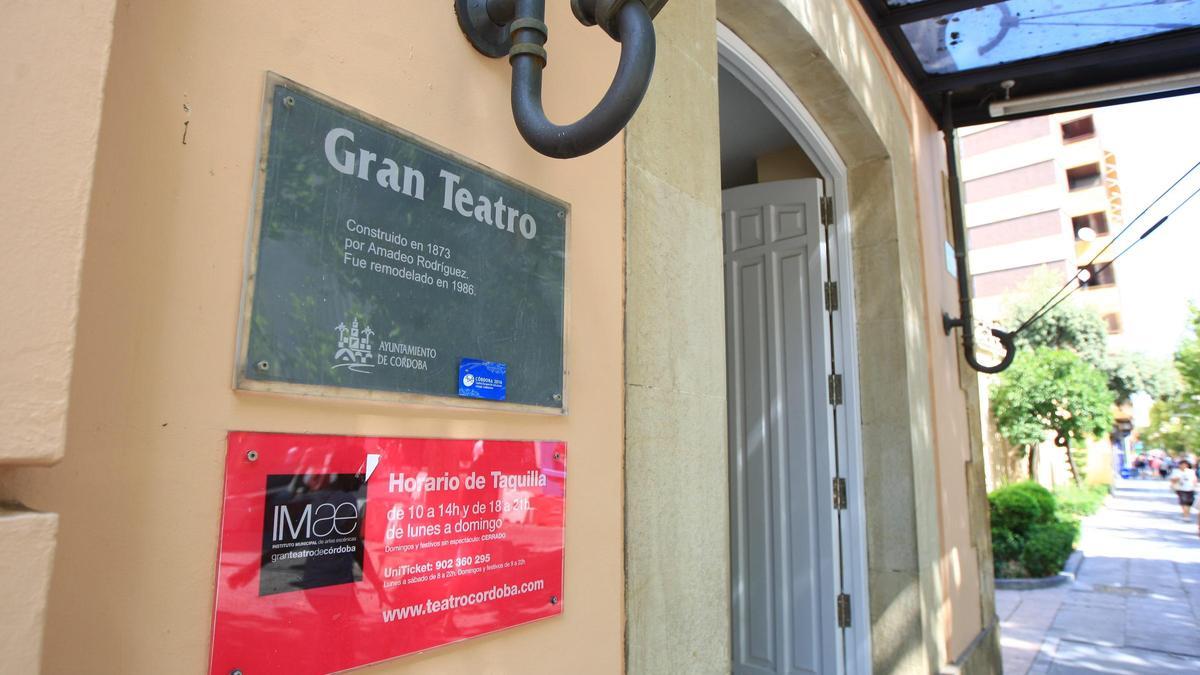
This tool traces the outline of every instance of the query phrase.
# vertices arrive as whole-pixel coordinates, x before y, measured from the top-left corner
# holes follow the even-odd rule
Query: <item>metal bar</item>
[[[968,255],[960,177],[958,165],[958,151],[952,104],[953,92],[947,91],[943,106],[943,130],[946,148],[948,179],[948,197],[954,244],[959,300],[959,318],[955,319],[943,314],[943,328],[948,335],[955,326],[960,329],[965,361],[976,371],[993,374],[1001,372],[1010,366],[1016,354],[1012,334],[994,328],[991,333],[1000,340],[1006,352],[1000,363],[987,367],[979,363],[976,353]]]
[[[974,352],[973,318],[972,314],[970,282],[962,198],[961,182],[958,164],[957,140],[952,111],[952,102],[953,92],[945,92],[942,109],[944,138],[948,179],[948,203],[953,238],[959,301],[959,319],[947,322],[946,332],[956,326],[962,329],[962,339],[964,350]]]
[[[987,110],[975,107],[969,108],[958,108],[954,110],[956,126],[960,128],[966,126],[978,124],[1017,120],[1079,110],[1087,110],[1115,105],[1195,94],[1200,93],[1200,86],[1185,89],[1119,98],[1107,101],[1056,107],[1042,110],[1018,113],[996,117],[991,117]]]

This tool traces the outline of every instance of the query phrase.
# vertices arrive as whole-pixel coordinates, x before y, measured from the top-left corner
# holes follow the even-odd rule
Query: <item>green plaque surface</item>
[[[243,321],[237,384],[246,389],[406,400],[415,397],[449,397],[467,405],[492,405],[458,399],[460,360],[478,359],[507,365],[505,403],[563,410],[564,285],[567,205],[530,188],[273,74],[268,80],[259,187]]]

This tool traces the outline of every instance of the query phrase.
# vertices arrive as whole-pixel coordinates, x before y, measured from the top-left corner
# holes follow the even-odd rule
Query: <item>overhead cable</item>
[[[1190,175],[1200,167],[1200,161],[1198,161],[1132,219],[1095,254],[1084,267],[1091,266],[1119,239],[1136,223]],[[1069,290],[1074,282],[1078,281],[1078,273],[1069,279],[1020,325],[1010,335],[1016,335],[1041,318],[1059,304],[1065,297],[1058,297],[1066,291],[1068,296],[1073,290]],[[1142,239],[1165,222],[1165,218],[1158,222],[1143,234]],[[1197,193],[1192,193],[1180,206],[1189,200]]]
[[[1104,272],[1123,256],[1167,222],[1169,218],[1200,193],[1199,187],[1169,213],[1161,218],[1153,225],[1101,267],[1090,274],[1089,278],[1097,276]],[[1078,272],[1067,284],[1069,287],[1072,282],[1079,282],[1066,293],[1049,305],[1044,311],[1040,311],[1025,322],[1013,333],[1015,335],[1052,311],[1087,282],[1081,278]],[[1085,267],[1090,267],[1099,255],[1098,253]]]

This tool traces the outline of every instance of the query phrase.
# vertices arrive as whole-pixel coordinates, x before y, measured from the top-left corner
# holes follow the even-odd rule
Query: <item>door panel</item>
[[[804,180],[753,185],[724,192],[731,483],[731,510],[734,673],[749,674],[835,673],[840,670],[839,643],[834,614],[836,547],[829,487],[832,474],[825,401],[819,397],[828,360],[821,316],[822,269],[818,204],[820,181]]]

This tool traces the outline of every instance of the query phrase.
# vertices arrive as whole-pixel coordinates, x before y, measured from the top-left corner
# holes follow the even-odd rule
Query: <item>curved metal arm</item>
[[[1017,351],[1015,344],[1015,334],[998,329],[992,329],[991,333],[999,340],[1005,352],[999,363],[989,366],[981,364],[977,358],[974,331],[966,329],[962,319],[954,319],[947,314],[943,313],[943,328],[947,335],[955,328],[960,328],[962,332],[963,355],[968,364],[976,371],[988,374],[997,374],[1007,369],[1012,363],[1015,358]]]
[[[997,365],[987,366],[979,363],[976,352],[972,306],[972,297],[959,172],[958,167],[957,144],[951,103],[952,91],[945,94],[943,126],[948,172],[948,195],[950,218],[953,232],[960,314],[957,320],[943,313],[943,328],[947,335],[956,327],[961,330],[961,339],[965,360],[976,371],[988,374],[997,374],[1007,369],[1016,357],[1015,334],[994,328],[991,332],[1000,342],[1006,353]]]
[[[523,138],[538,152],[554,158],[571,158],[592,152],[612,139],[628,124],[645,96],[654,68],[656,43],[652,19],[668,0],[572,0],[572,8],[577,18],[586,25],[598,25],[622,45],[617,71],[607,91],[595,108],[581,119],[569,125],[556,125],[546,117],[542,99],[542,74],[547,62],[546,42],[548,30],[544,22],[545,0],[456,0],[455,6],[461,28],[476,49],[493,59],[508,55],[512,70],[511,104],[516,125]]]
[[[547,118],[542,104],[542,72],[546,64],[536,53],[518,52],[519,45],[532,43],[541,48],[546,37],[534,29],[518,29],[514,35],[514,50],[511,57],[512,71],[512,105],[515,122],[523,138],[538,152],[554,158],[573,158],[592,152],[616,136],[632,118],[646,93],[654,67],[656,44],[652,21],[646,7],[638,0],[624,3],[617,15],[617,32],[622,46],[620,60],[614,79],[599,104],[579,121],[568,125],[556,125]],[[531,18],[541,21],[544,10],[544,0],[517,0],[517,18]]]
[[[978,362],[975,352],[973,339],[971,340],[970,349],[965,351],[965,358],[974,370],[988,374],[997,374],[1007,369],[1012,363],[1016,355],[1016,348],[1014,342],[1014,335],[1005,331],[997,329],[992,329],[992,333],[1001,343],[1006,352],[1000,362],[993,366],[984,366]]]

